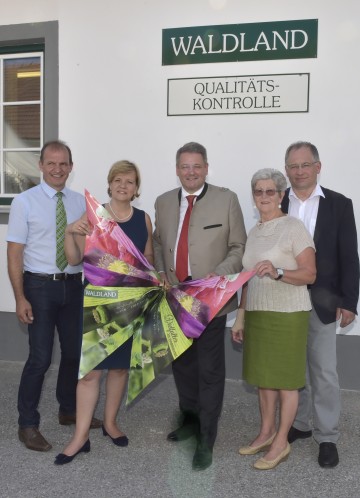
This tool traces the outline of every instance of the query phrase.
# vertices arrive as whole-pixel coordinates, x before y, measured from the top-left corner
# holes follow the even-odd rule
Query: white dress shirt
[[[319,205],[320,196],[325,197],[325,196],[320,186],[317,183],[316,187],[310,196],[306,200],[302,200],[298,198],[292,188],[290,188],[289,195],[289,208],[288,213],[289,215],[299,219],[305,224],[305,226],[310,233],[313,238],[314,235],[316,223]]]

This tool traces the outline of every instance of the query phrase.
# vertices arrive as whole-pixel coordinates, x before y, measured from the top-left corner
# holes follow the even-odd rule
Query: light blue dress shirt
[[[57,192],[43,181],[41,184],[21,193],[14,198],[11,206],[7,236],[7,241],[19,243],[24,245],[24,270],[37,273],[45,273],[52,274],[61,272],[56,265],[56,214]],[[85,211],[85,201],[84,196],[65,187],[62,191],[64,204],[67,216],[67,223],[69,224],[80,218]],[[68,265],[63,272],[70,273],[77,273],[82,271],[82,265],[73,266]]]

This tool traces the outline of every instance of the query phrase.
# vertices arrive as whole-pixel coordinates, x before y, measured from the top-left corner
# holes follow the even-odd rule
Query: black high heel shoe
[[[59,465],[63,465],[71,462],[78,454],[83,452],[86,453],[90,452],[90,443],[89,438],[84,444],[75,454],[70,456],[62,453],[58,454],[55,459],[54,464]]]
[[[124,447],[128,446],[129,441],[127,437],[128,436],[120,436],[116,438],[112,438],[108,433],[105,428],[103,424],[102,427],[102,431],[104,436],[109,436],[113,443],[118,446]]]

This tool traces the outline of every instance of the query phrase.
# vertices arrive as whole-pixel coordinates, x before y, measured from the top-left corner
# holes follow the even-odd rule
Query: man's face
[[[194,193],[198,190],[204,185],[206,177],[208,173],[208,165],[203,159],[202,155],[199,153],[189,153],[185,152],[180,155],[178,163],[176,167],[176,173],[179,178],[182,185],[185,190],[190,194]]]
[[[46,183],[55,190],[60,191],[65,187],[65,185],[73,166],[69,162],[69,155],[66,148],[54,148],[50,146],[45,149],[44,154],[43,161],[39,163],[39,167],[43,174],[43,178]]]
[[[317,181],[317,176],[320,172],[321,166],[320,160],[316,163],[309,147],[304,146],[296,150],[292,150],[289,155],[286,166],[286,172],[292,186],[295,191],[309,191],[310,194],[315,188]]]

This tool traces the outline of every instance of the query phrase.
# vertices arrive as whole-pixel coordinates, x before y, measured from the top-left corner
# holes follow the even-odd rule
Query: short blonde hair
[[[124,174],[132,172],[136,173],[135,174],[135,178],[137,189],[137,191],[133,198],[141,196],[139,192],[141,181],[140,172],[137,166],[133,163],[129,161],[125,160],[121,160],[114,163],[111,167],[108,174],[107,180],[109,186],[110,184],[118,174]],[[107,194],[111,197],[110,187],[108,187]]]

